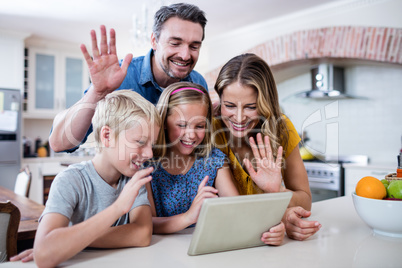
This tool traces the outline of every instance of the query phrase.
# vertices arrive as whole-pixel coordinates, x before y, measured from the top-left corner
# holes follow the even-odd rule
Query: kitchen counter
[[[35,157],[23,158],[22,161],[23,164],[27,164],[46,163],[58,162],[63,163],[77,163],[83,161],[91,160],[94,156],[73,156],[66,154],[61,154],[63,155],[52,157]]]
[[[395,162],[377,162],[365,164],[348,163],[344,163],[343,166],[345,168],[352,168],[371,169],[391,169],[391,170],[395,169],[396,172],[397,165],[397,161],[395,159]]]
[[[345,196],[314,203],[312,209],[313,215],[311,219],[318,220],[322,225],[321,230],[306,241],[297,241],[285,238],[283,245],[276,247],[265,246],[253,248],[191,257],[187,255],[187,250],[191,240],[192,228],[173,235],[154,235],[151,246],[144,248],[135,248],[107,250],[85,250],[66,262],[61,266],[86,267],[218,267],[299,267],[320,267],[401,267],[402,257],[400,250],[402,246],[402,239],[381,236],[374,234],[370,228],[360,219],[355,210],[351,196]],[[1,264],[0,267],[35,267],[34,263],[22,263],[18,262]]]

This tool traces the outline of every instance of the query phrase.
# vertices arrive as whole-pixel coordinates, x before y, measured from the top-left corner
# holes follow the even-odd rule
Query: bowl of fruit
[[[361,179],[356,186],[356,190],[352,195],[354,205],[357,213],[364,222],[372,228],[375,233],[382,235],[402,238],[402,180],[394,180],[389,183],[386,179],[381,181],[376,178],[367,176]]]

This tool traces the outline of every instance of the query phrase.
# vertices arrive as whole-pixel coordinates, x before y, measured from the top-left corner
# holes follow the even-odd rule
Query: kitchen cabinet
[[[366,176],[371,176],[381,180],[384,179],[387,174],[394,173],[396,172],[396,165],[389,164],[385,163],[385,164],[366,165],[344,164],[345,172],[345,196],[350,196],[355,190],[357,182],[362,178]]]
[[[89,85],[89,77],[85,60],[80,54],[76,53],[66,52],[61,49],[54,49],[34,47],[27,47],[25,54],[26,60],[25,67],[26,109],[24,113],[24,118],[32,118],[53,119],[58,112],[70,107],[82,97],[83,92]]]

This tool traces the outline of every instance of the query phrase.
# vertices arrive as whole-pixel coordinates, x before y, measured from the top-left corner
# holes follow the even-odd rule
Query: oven
[[[344,195],[344,178],[342,165],[339,163],[312,162],[304,162],[308,177],[310,188],[312,195],[312,202],[314,202],[342,196]]]
[[[344,163],[353,163],[368,164],[368,157],[360,155],[352,155],[354,156],[332,157],[325,157],[325,161],[318,160],[308,161],[304,161],[304,163],[308,177],[310,188],[312,195],[312,202],[315,202],[332,198],[338,197],[344,195],[344,187],[345,183],[344,178],[344,169],[342,165]]]

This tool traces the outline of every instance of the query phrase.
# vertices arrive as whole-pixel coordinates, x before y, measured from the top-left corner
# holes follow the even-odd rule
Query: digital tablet
[[[192,256],[197,255],[240,249],[265,245],[261,240],[261,235],[272,227],[280,222],[283,216],[292,196],[292,192],[283,192],[279,193],[272,193],[214,198],[204,200],[192,238],[188,251],[188,255]]]

